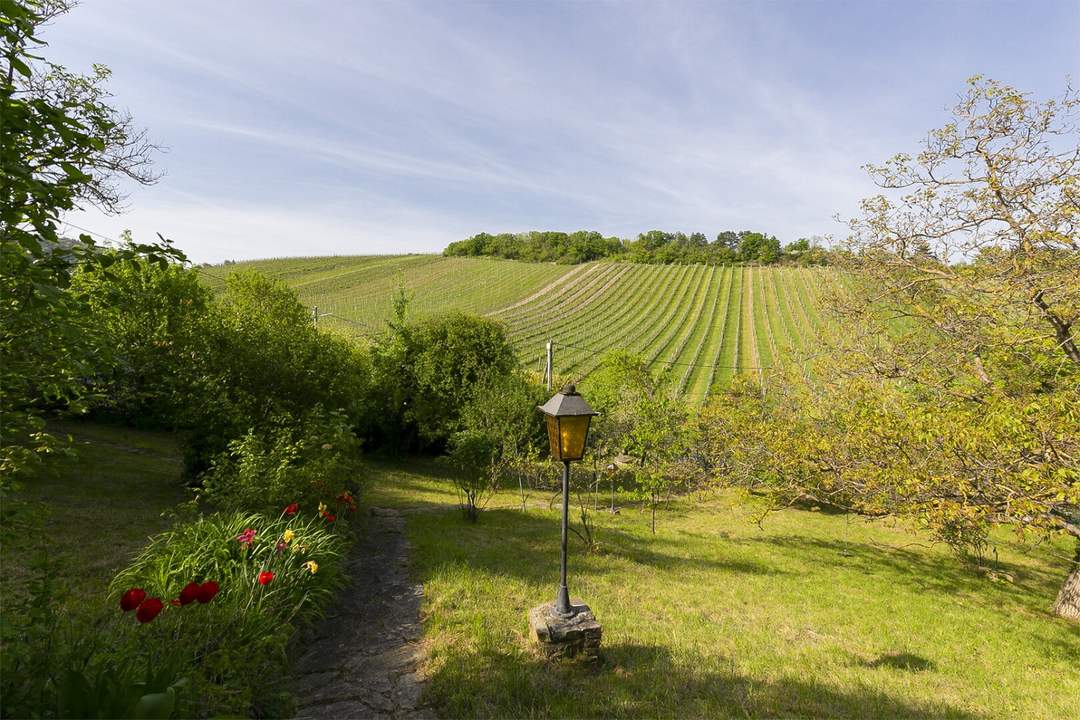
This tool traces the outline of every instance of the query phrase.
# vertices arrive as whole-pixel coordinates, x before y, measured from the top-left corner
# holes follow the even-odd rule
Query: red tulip
[[[146,597],[146,592],[140,588],[131,588],[123,593],[120,600],[120,606],[123,612],[127,612],[136,609],[143,601]]]
[[[214,581],[208,581],[199,586],[197,597],[198,602],[203,604],[208,603],[218,594],[220,587],[218,583]]]
[[[199,584],[194,582],[190,582],[180,592],[178,599],[180,605],[187,605],[197,600],[200,588]]]
[[[259,584],[264,586],[269,584],[274,578],[274,572],[264,571],[259,574],[258,579]]]
[[[331,523],[335,521],[336,517],[335,515],[331,513],[327,513],[325,516],[326,522]]]
[[[155,597],[144,600],[136,610],[136,619],[141,623],[147,623],[153,620],[162,610],[164,606],[160,599]]]
[[[287,516],[291,516],[295,515],[298,511],[298,507],[299,507],[297,502],[293,502],[288,505],[284,510],[284,514]]]

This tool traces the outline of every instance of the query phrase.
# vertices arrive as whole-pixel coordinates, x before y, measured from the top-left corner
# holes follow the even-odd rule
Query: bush
[[[278,424],[275,418],[287,414],[300,419],[316,405],[343,411],[353,426],[365,430],[373,424],[370,390],[370,364],[365,352],[345,339],[317,331],[294,291],[281,283],[251,272],[229,275],[224,293],[215,305],[208,329],[210,352],[209,371],[198,389],[200,412],[189,422],[193,430],[186,453],[188,473],[196,474],[207,469],[215,457],[227,450],[229,443],[250,430],[264,432]]]
[[[176,264],[160,264],[141,258],[131,258],[106,265],[83,264],[72,278],[71,292],[85,303],[93,323],[107,339],[107,352],[91,377],[96,393],[90,409],[138,426],[173,428],[183,426],[202,405],[202,393],[196,392],[206,371],[207,351],[205,332],[211,301],[210,292],[200,284],[196,273]]]
[[[219,509],[243,509],[253,511],[270,511],[281,508],[294,501],[310,505],[328,497],[341,488],[329,485],[332,478],[352,478],[357,476],[360,443],[354,434],[344,413],[340,411],[327,412],[319,405],[297,420],[288,415],[278,416],[269,428],[262,431],[251,430],[229,443],[228,449],[212,460],[210,469],[203,475],[200,496]]]
[[[489,377],[509,375],[516,366],[516,358],[505,326],[493,321],[460,313],[447,313],[408,323],[402,318],[392,326],[392,331],[378,341],[373,348],[373,360],[377,387],[382,391],[379,425],[383,441],[400,449],[444,449],[453,433],[459,429],[462,409],[471,399],[478,384]]]

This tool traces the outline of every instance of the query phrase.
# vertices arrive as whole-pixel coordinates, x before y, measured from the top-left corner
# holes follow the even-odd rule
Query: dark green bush
[[[311,504],[335,495],[345,488],[346,479],[355,484],[359,469],[360,445],[343,411],[327,412],[319,405],[298,418],[285,414],[274,418],[270,425],[260,431],[251,430],[229,443],[227,450],[213,459],[210,469],[202,476],[201,497],[217,508],[262,511],[278,510],[292,502]]]
[[[516,367],[516,358],[505,326],[493,321],[459,312],[432,316],[410,323],[396,322],[392,331],[378,341],[373,348],[373,364],[381,407],[377,416],[381,441],[400,450],[443,450],[452,434],[459,429],[461,412],[470,401],[478,384],[489,377],[509,375]]]

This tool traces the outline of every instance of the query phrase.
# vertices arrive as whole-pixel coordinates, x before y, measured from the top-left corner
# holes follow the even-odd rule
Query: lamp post
[[[563,505],[562,510],[560,583],[554,607],[555,614],[565,618],[574,614],[570,601],[567,585],[567,553],[570,462],[582,460],[592,417],[598,414],[585,401],[571,383],[538,408],[545,415],[552,459],[563,462],[562,485]]]

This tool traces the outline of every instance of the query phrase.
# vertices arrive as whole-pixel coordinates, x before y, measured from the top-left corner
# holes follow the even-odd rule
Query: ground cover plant
[[[1080,633],[1075,626],[1048,613],[1065,572],[1060,558],[1072,550],[1062,539],[1035,549],[1021,548],[1008,533],[995,534],[996,562],[982,570],[959,561],[947,547],[894,524],[809,507],[770,514],[760,527],[756,522],[761,505],[730,490],[702,503],[683,500],[671,505],[653,535],[647,513],[627,494],[618,493],[619,514],[596,512],[594,536],[601,551],[590,554],[578,540],[571,541],[570,592],[589,603],[604,626],[604,660],[598,667],[552,667],[528,648],[526,613],[530,607],[552,599],[558,576],[558,514],[543,496],[522,512],[513,487],[500,489],[477,524],[463,522],[446,468],[422,463],[374,466],[373,503],[426,510],[407,515],[417,577],[425,586],[424,615],[429,697],[446,716],[517,717],[1001,717],[1057,718],[1070,716],[1080,689]]]

